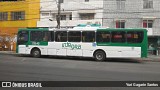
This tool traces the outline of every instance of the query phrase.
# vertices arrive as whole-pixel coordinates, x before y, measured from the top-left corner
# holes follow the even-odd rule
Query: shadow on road
[[[143,63],[143,61],[139,59],[133,59],[121,58],[110,58],[106,61],[111,62],[115,62],[128,63]]]
[[[95,61],[94,58],[79,57],[72,57],[58,56],[43,56],[40,58],[47,59],[52,59],[65,60],[81,61],[90,61],[95,62],[93,61],[97,62],[99,61]],[[108,58],[104,61],[102,62],[113,62],[126,63],[142,63],[144,62],[140,59],[133,59],[119,58]],[[17,57],[22,57],[35,58],[30,56],[30,55],[14,55]]]

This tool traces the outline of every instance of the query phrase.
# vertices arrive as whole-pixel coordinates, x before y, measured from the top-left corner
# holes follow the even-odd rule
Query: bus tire
[[[104,61],[106,59],[106,55],[104,51],[99,50],[95,52],[94,55],[94,59],[97,61]]]
[[[41,54],[40,50],[36,48],[37,49],[33,49],[31,53],[32,56],[36,58],[38,58],[42,55]]]

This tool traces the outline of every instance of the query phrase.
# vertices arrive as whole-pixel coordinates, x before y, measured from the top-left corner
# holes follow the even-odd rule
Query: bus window
[[[82,42],[95,42],[95,32],[93,31],[83,31],[82,34]]]
[[[43,34],[43,41],[51,41],[51,32],[49,31],[44,31]]]
[[[96,35],[98,35],[96,37],[96,41],[99,42],[110,42],[111,35],[110,32],[102,31],[98,31]]]
[[[56,31],[55,33],[56,37],[55,35],[55,41],[58,42],[67,42],[67,31]]]
[[[112,33],[112,37],[111,41],[114,43],[124,43],[126,41],[125,36],[125,32],[123,31],[113,31]]]
[[[143,40],[143,35],[144,37],[143,32],[139,31],[129,31],[129,33],[128,31],[126,35],[127,39],[127,42],[130,43],[141,43]]]
[[[18,34],[18,39],[17,40],[18,44],[23,44],[27,42],[28,40],[28,31],[20,31]]]
[[[79,31],[72,31],[68,32],[68,41],[71,42],[80,42],[81,40],[81,32]]]
[[[51,31],[51,41],[54,41],[55,36],[54,38],[55,34],[54,36],[54,31]]]
[[[31,31],[31,35],[30,39],[31,41],[35,41],[38,42],[43,41],[43,32],[41,31]]]

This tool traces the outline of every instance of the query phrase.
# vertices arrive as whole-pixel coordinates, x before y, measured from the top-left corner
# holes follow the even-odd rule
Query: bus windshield
[[[18,34],[18,39],[17,40],[18,44],[23,44],[27,42],[28,42],[28,31],[20,31]]]

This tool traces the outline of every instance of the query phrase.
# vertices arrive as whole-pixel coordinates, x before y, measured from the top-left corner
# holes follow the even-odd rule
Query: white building
[[[104,7],[103,24],[105,26],[107,26],[111,28],[146,28],[148,31],[149,46],[152,45],[156,48],[159,47],[160,47],[160,4],[160,0],[104,0]]]
[[[62,0],[61,7],[61,27],[70,27],[77,26],[79,24],[83,24],[92,23],[102,24],[103,10],[103,0]],[[57,2],[57,0],[41,0],[40,6],[41,4],[40,15],[40,21],[37,22],[37,27],[56,27],[57,25],[56,17],[58,13]]]

